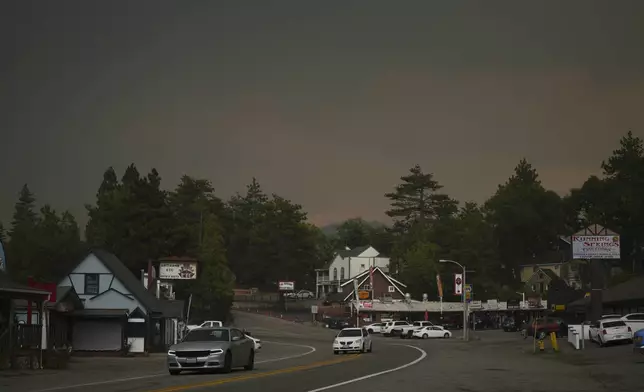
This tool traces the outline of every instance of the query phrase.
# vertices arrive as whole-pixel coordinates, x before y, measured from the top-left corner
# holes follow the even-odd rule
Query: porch
[[[14,368],[18,367],[37,368],[42,368],[43,330],[42,322],[38,324],[24,323],[18,323],[15,317],[14,300],[23,300],[35,304],[37,309],[43,314],[44,304],[49,297],[50,293],[44,290],[36,289],[18,284],[9,279],[4,272],[0,272],[0,369],[10,367]]]

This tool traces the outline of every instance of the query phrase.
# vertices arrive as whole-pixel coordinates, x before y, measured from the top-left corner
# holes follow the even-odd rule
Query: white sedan
[[[261,340],[253,337],[251,336],[250,332],[245,332],[245,336],[249,339],[253,341],[255,351],[256,351],[260,350],[262,346],[261,344]]]
[[[452,333],[440,326],[426,326],[419,329],[413,331],[413,337],[416,338],[426,339],[429,338],[448,338],[452,337]]]
[[[342,352],[372,352],[373,347],[372,339],[368,332],[365,328],[345,328],[337,335],[333,342],[333,351],[336,355]]]

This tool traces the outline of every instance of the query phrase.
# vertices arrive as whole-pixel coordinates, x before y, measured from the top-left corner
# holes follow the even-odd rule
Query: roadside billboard
[[[572,236],[572,252],[573,259],[584,259],[588,260],[597,259],[620,259],[620,237],[616,235],[591,235],[587,236]]]
[[[159,279],[166,280],[191,280],[197,278],[197,262],[161,262],[159,270]]]
[[[293,281],[279,281],[278,283],[278,287],[279,291],[292,291],[295,289],[294,284],[295,286],[295,282]]]

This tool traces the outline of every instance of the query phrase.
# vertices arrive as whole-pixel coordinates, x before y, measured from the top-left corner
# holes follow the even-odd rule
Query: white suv
[[[383,328],[381,333],[385,336],[389,336],[399,334],[401,333],[404,327],[408,327],[411,325],[406,321],[391,321],[393,322],[388,322]]]

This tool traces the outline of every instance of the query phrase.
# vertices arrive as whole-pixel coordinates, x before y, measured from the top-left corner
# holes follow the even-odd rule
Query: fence
[[[568,335],[568,342],[577,350],[583,348],[585,340],[590,340],[590,330],[587,325],[583,326],[583,336],[582,333],[582,325],[581,324],[577,325],[569,325],[568,328],[569,332]]]

